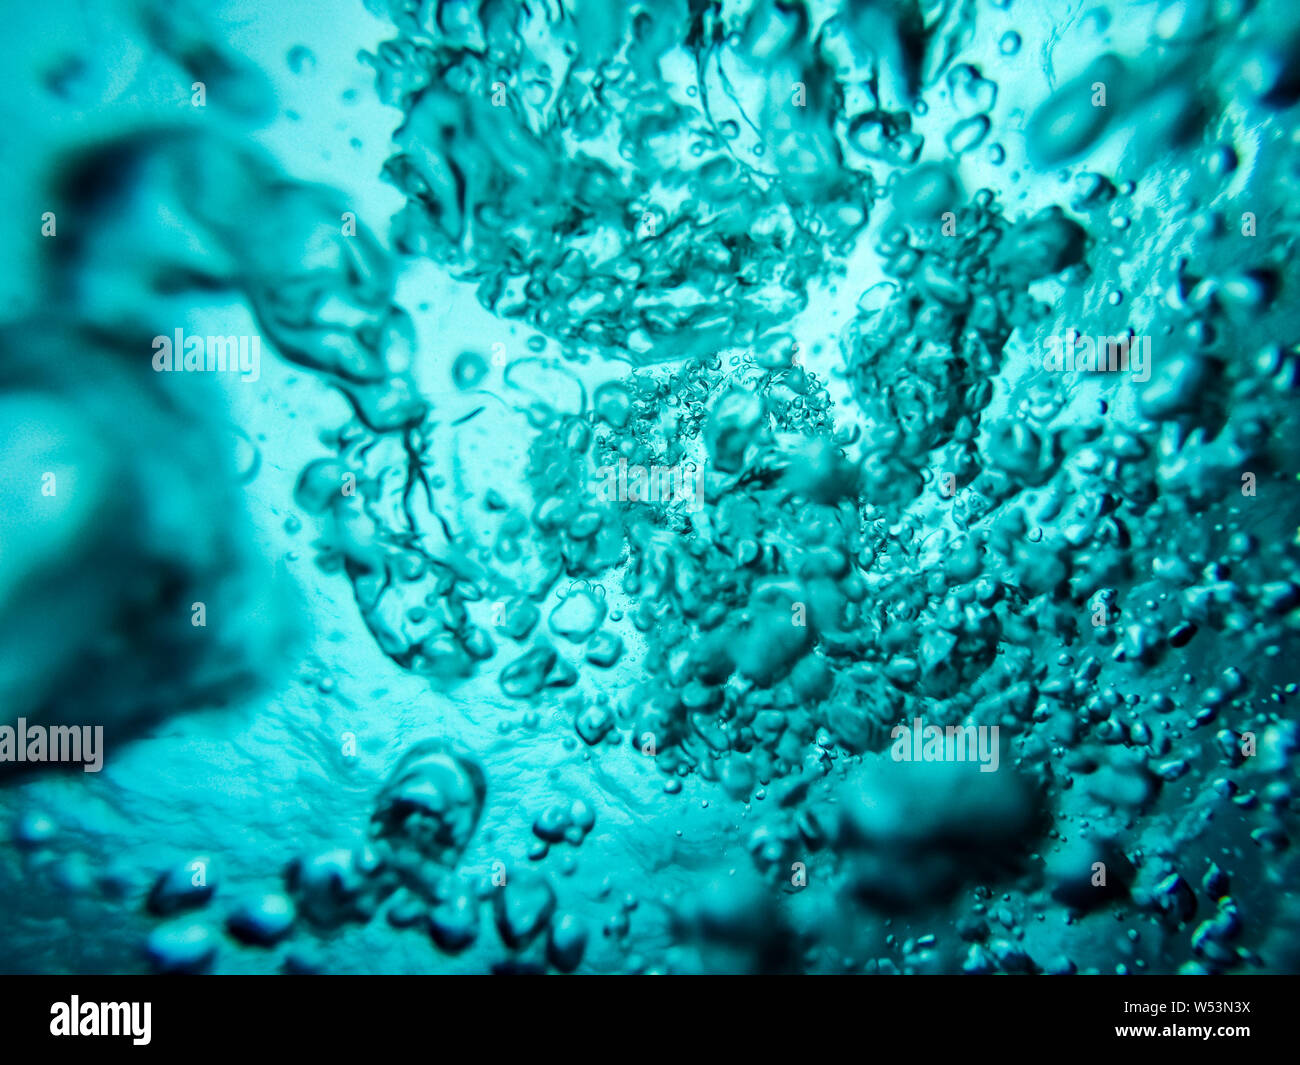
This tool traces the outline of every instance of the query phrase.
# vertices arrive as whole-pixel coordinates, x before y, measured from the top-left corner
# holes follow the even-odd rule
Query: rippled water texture
[[[0,309],[0,970],[27,972],[357,972],[1256,973],[1300,970],[1300,871],[1295,854],[1300,535],[1296,241],[1300,228],[1300,10],[1289,0],[1076,3],[1022,0],[89,0],[79,5],[9,5],[0,151],[9,208]]]

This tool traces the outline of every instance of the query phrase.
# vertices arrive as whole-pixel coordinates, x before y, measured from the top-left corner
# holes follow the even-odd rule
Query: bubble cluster
[[[387,236],[357,220],[342,192],[288,177],[263,153],[221,130],[140,130],[71,153],[59,193],[85,224],[46,264],[76,308],[68,326],[6,328],[5,406],[58,391],[57,346],[84,351],[79,420],[30,402],[56,451],[88,455],[128,437],[110,410],[133,382],[119,351],[144,336],[139,315],[184,288],[232,290],[289,375],[304,375],[334,404],[286,462],[285,527],[310,544],[305,570],[356,615],[343,692],[317,644],[294,721],[314,762],[291,785],[328,798],[335,817],[258,872],[176,854],[137,883],[147,964],[164,973],[220,970],[229,950],[265,954],[289,972],[340,969],[346,950],[426,948],[416,965],[496,972],[1245,973],[1297,967],[1295,663],[1300,616],[1300,515],[1293,463],[1300,361],[1294,302],[1300,152],[1293,132],[1297,19],[1284,3],[1139,5],[1122,13],[1044,5],[776,0],[541,3],[386,0],[387,40],[363,56],[395,128],[382,175],[400,203]],[[208,506],[200,443],[123,473],[141,519],[126,535],[79,541],[90,565],[165,574],[144,593],[105,586],[93,617],[127,618],[175,662],[176,703],[223,697],[262,664],[171,633],[157,617],[241,553],[214,531],[177,541],[178,518],[140,486],[164,481],[178,508]],[[188,21],[158,17],[149,37],[250,122],[266,88],[197,48]],[[93,702],[136,727],[163,716],[127,664]],[[32,866],[62,845],[58,817],[34,810],[16,821],[17,852]],[[451,328],[432,277],[471,285],[483,336]],[[136,426],[170,440],[185,417],[150,378]],[[108,284],[114,219],[133,218],[131,283]],[[6,668],[4,689],[34,709],[71,701],[57,685],[27,688]],[[127,505],[105,492],[53,531],[69,536]],[[69,610],[77,652],[105,661],[117,648]],[[0,597],[0,640],[19,649],[40,644]],[[291,76],[308,77],[325,62],[302,44],[286,54]],[[29,538],[10,569],[40,576],[50,563]]]

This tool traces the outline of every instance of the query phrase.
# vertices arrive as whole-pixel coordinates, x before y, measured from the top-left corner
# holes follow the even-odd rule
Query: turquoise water
[[[10,206],[0,328],[0,830],[0,970],[24,972],[1231,972],[1300,969],[1294,798],[1300,518],[1293,460],[1300,362],[1295,310],[1300,16],[1285,0],[1145,3],[444,0],[174,3],[87,1],[76,10],[11,10],[0,151]]]

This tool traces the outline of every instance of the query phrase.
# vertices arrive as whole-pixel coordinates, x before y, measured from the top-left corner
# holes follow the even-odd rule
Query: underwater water
[[[1300,337],[1294,256],[1300,234],[1300,7],[1284,0],[85,0],[3,6],[10,47],[0,91],[0,162],[9,205],[0,288],[0,971],[12,973],[1283,973],[1300,971],[1300,859],[1296,858],[1297,638],[1300,634]]]

